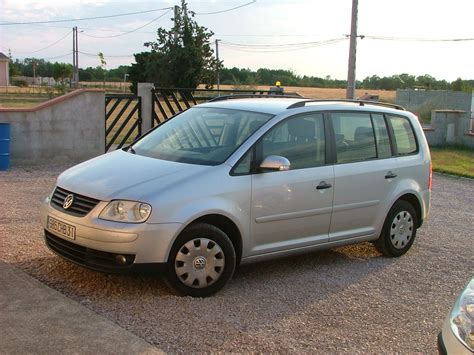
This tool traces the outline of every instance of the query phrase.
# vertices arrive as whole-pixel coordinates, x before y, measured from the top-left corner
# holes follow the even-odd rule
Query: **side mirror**
[[[285,171],[290,170],[290,163],[288,159],[282,156],[270,155],[265,158],[260,165],[259,168],[263,170],[280,171]]]

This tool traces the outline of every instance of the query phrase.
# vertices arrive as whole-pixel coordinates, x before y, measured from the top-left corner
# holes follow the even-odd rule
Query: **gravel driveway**
[[[413,248],[404,256],[398,259],[382,258],[369,243],[251,265],[239,268],[230,284],[214,297],[203,299],[174,296],[160,278],[152,276],[127,276],[107,275],[87,270],[63,260],[49,252],[43,243],[38,208],[41,199],[53,188],[56,176],[64,167],[16,168],[8,172],[0,172],[0,259],[13,264],[40,280],[164,350],[172,352],[208,351],[319,352],[412,352],[435,353],[437,333],[456,296],[474,272],[474,181],[435,174],[431,216],[419,232]]]

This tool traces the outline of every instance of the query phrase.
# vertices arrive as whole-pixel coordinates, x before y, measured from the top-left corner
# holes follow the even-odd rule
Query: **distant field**
[[[31,107],[48,100],[61,94],[60,90],[44,87],[2,87],[0,90],[0,107]],[[311,87],[288,87],[284,86],[285,92],[296,92],[303,96],[311,98],[330,99],[340,99],[345,98],[346,89],[317,88]],[[82,87],[94,87],[103,88],[108,92],[125,92],[129,93],[128,88],[128,84],[119,82],[86,82],[81,82]],[[396,93],[395,91],[372,90],[356,90],[356,97],[362,96],[366,92],[372,95],[378,95],[381,101],[394,102]],[[250,86],[244,85],[240,86],[228,85],[221,85],[221,89],[244,89],[269,90],[270,86]]]
[[[283,86],[286,93],[287,92],[294,92],[298,93],[303,96],[311,98],[324,99],[342,99],[346,97],[346,89],[321,88],[309,87],[299,87]],[[360,90],[356,90],[356,97],[360,97],[367,93],[371,95],[378,95],[380,100],[380,101],[391,102],[395,102],[396,91],[374,90],[367,90],[364,89]],[[254,88],[257,90],[269,90],[271,86],[252,86],[244,85],[240,86],[228,85],[221,85],[220,88],[223,89],[247,89]]]
[[[19,108],[32,107],[61,95],[70,90],[67,86],[64,90],[52,87],[38,86],[19,87],[12,86],[8,87],[0,87],[0,108],[13,108],[17,107]],[[105,90],[108,92],[121,93],[123,88],[116,84],[122,84],[120,83],[111,83],[105,82]],[[83,87],[98,87],[102,88],[103,82],[94,82],[89,85],[83,85]]]
[[[23,108],[32,107],[49,100],[55,96],[51,97],[47,95],[37,94],[28,94],[30,95],[22,94],[0,94],[0,108]]]

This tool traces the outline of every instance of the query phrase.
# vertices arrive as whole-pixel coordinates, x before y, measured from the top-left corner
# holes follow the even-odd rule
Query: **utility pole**
[[[179,6],[177,5],[175,5],[174,8],[174,30],[175,28],[174,34],[174,38],[175,42],[176,42],[178,38],[178,34],[177,30],[178,28],[177,23],[177,19],[179,10]]]
[[[355,78],[356,60],[357,32],[357,22],[358,4],[358,0],[352,0],[352,9],[351,24],[350,43],[349,54],[348,71],[347,82],[346,99],[354,99],[355,95],[356,77]]]
[[[74,86],[75,78],[76,59],[76,37],[75,35],[76,31],[76,27],[73,27],[73,71],[70,86],[72,87]]]
[[[217,39],[215,40],[216,50],[217,68],[217,84],[218,96],[220,96],[220,91],[219,93],[220,87],[220,65],[219,56],[218,43],[220,40],[221,39]]]
[[[126,88],[127,76],[130,76],[128,75],[130,74],[126,73],[125,72],[124,77],[123,84],[124,82],[123,92],[125,92]]]
[[[75,29],[75,33],[76,39],[75,41],[76,45],[76,53],[75,66],[76,64],[75,71],[75,83],[77,88],[79,84],[79,74],[78,55],[78,30],[76,25]]]
[[[79,77],[78,56],[78,30],[76,25],[74,28],[73,26],[73,70],[71,83],[71,87],[78,87],[79,81]]]
[[[33,85],[37,85],[36,80],[36,68],[37,64],[35,59],[33,58],[32,62],[33,76]]]

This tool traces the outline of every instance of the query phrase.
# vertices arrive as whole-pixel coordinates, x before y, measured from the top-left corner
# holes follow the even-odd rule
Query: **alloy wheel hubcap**
[[[413,219],[410,213],[406,211],[402,211],[397,214],[392,222],[390,230],[390,239],[393,246],[397,249],[403,249],[409,242],[412,237],[414,225]]]
[[[187,242],[178,250],[175,261],[175,271],[178,278],[184,285],[194,288],[202,288],[210,286],[220,278],[224,270],[225,262],[224,253],[219,245],[215,242],[206,238],[196,238]]]

